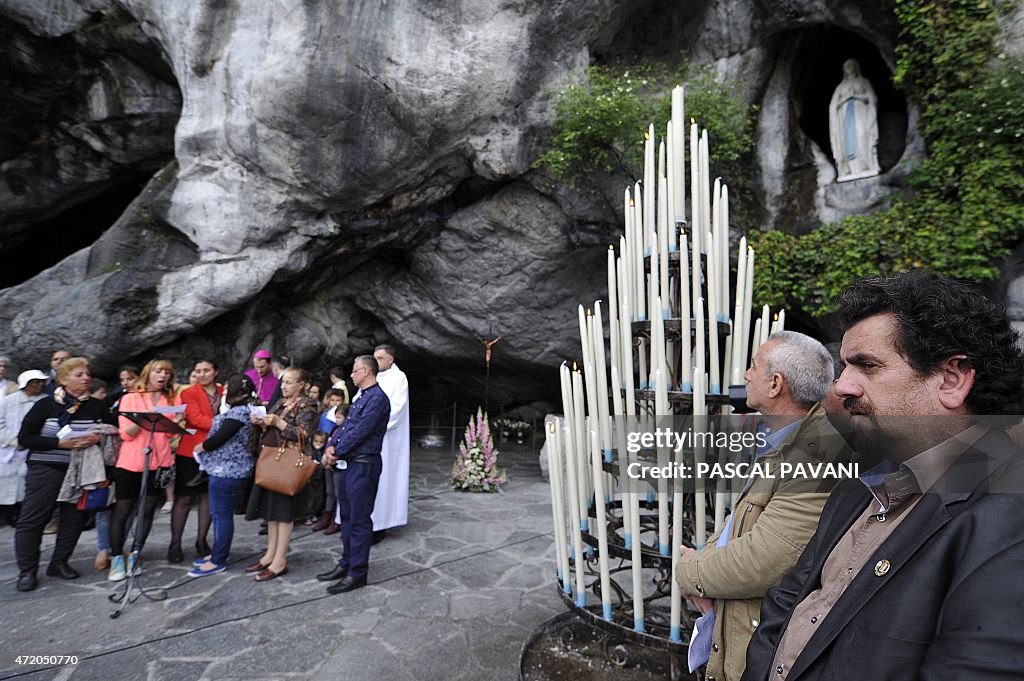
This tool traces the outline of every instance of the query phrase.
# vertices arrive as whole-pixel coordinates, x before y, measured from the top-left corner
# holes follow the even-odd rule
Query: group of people
[[[797,332],[778,332],[759,348],[745,376],[748,406],[761,413],[768,427],[767,445],[755,454],[767,462],[858,461],[860,478],[831,482],[764,478],[748,482],[727,520],[702,549],[682,547],[673,577],[692,607],[700,612],[688,652],[691,671],[705,665],[705,681],[789,681],[809,679],[1011,679],[1024,675],[1024,633],[1019,624],[1024,588],[1016,577],[1024,565],[1024,515],[1020,511],[1024,479],[1016,426],[1024,407],[1024,354],[1002,308],[966,282],[913,271],[896,277],[866,279],[849,286],[838,299],[844,332],[837,362],[818,341]]]
[[[10,360],[0,356],[0,503],[8,507],[14,520],[19,592],[37,589],[42,534],[57,511],[56,544],[45,574],[67,580],[81,576],[69,563],[87,519],[95,512],[99,569],[108,569],[109,581],[121,581],[132,575],[168,486],[174,485],[168,562],[183,563],[182,537],[191,508],[197,508],[196,558],[189,575],[201,578],[227,570],[237,505],[244,501],[246,520],[262,519],[268,545],[259,560],[245,568],[261,583],[286,575],[288,547],[295,522],[318,519],[313,529],[338,528],[344,546],[341,560],[318,578],[330,582],[331,594],[365,586],[371,544],[384,538],[385,530],[408,523],[409,411],[407,378],[395,363],[395,348],[385,344],[354,361],[350,379],[358,390],[351,399],[340,366],[331,370],[332,385],[323,404],[319,398],[320,389],[307,371],[262,349],[254,352],[251,369],[220,382],[217,362],[205,358],[194,362],[187,387],[176,385],[174,365],[167,359],[153,359],[141,369],[127,365],[119,371],[120,388],[108,395],[94,388],[90,361],[61,348],[53,353],[50,373],[27,369],[12,382],[5,379]],[[260,452],[293,443],[325,469],[295,495],[284,495],[253,483]],[[135,522],[131,551],[124,549]]]

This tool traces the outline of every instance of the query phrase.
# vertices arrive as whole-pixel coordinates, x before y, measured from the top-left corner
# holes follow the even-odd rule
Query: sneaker
[[[54,534],[58,531],[58,520],[52,520],[45,526],[43,534],[45,535]]]
[[[134,553],[127,556],[126,567],[126,573],[129,575],[133,574],[138,576],[143,574],[143,570],[139,564],[137,567]]]
[[[216,574],[226,570],[226,565],[215,565],[211,568],[205,570],[200,567],[200,565],[196,565],[188,574],[189,577],[201,577]]]
[[[120,555],[116,555],[111,558],[111,563],[108,575],[108,581],[115,582],[126,580],[125,562],[124,557]]]
[[[202,565],[202,564],[211,560],[212,555],[208,555],[204,556],[198,557],[192,562],[194,566]]]
[[[170,513],[173,507],[173,501],[165,501],[161,508],[161,513],[166,514]]]

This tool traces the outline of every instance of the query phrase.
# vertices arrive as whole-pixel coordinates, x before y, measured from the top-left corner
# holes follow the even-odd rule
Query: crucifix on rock
[[[485,351],[485,367],[486,371],[485,378],[485,412],[488,412],[489,400],[489,377],[492,352],[492,347],[501,340],[501,335],[489,340],[479,337],[477,338],[483,346]]]

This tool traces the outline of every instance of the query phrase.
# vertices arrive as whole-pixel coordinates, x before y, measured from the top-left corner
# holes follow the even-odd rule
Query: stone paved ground
[[[159,516],[144,554],[145,585],[168,587],[166,602],[137,601],[117,620],[109,619],[111,586],[93,567],[95,531],[84,532],[72,563],[84,576],[69,583],[40,574],[41,587],[28,595],[16,592],[12,528],[0,528],[0,679],[106,681],[115,679],[180,680],[364,679],[501,681],[517,679],[520,649],[530,633],[545,620],[565,610],[553,586],[554,569],[549,494],[533,451],[513,446],[504,448],[500,460],[511,476],[503,494],[462,494],[449,491],[445,482],[452,458],[447,450],[414,450],[409,525],[394,532],[371,552],[370,586],[348,594],[329,596],[314,575],[330,567],[340,551],[340,540],[297,526],[291,547],[288,576],[266,583],[256,583],[240,569],[262,553],[258,524],[238,519],[230,569],[224,574],[198,579],[187,578],[188,562],[175,566],[164,561],[169,534],[169,516]],[[14,664],[15,654],[77,654],[82,658],[76,667],[36,670]],[[43,568],[53,545],[53,535],[44,538]],[[194,521],[190,519],[185,541],[194,536]]]

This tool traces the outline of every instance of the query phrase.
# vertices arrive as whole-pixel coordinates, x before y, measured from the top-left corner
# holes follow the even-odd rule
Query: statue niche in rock
[[[847,59],[843,65],[844,78],[834,92],[830,101],[829,120],[830,142],[837,169],[837,183],[879,175],[880,171],[877,154],[878,134],[877,111],[877,97],[869,80],[861,75],[859,63],[854,59]]]

